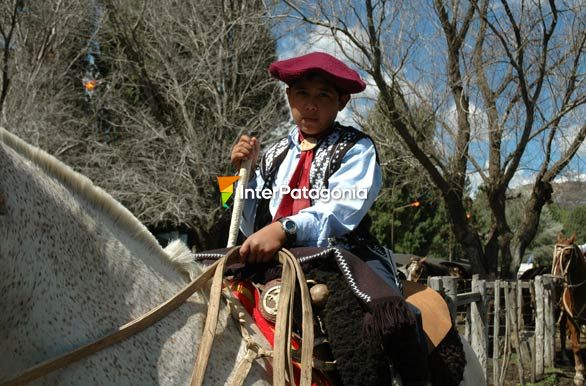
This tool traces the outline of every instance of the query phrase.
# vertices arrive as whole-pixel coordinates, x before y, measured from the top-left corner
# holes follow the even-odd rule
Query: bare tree
[[[46,2],[25,2],[25,12],[15,11],[17,36],[10,60],[12,83],[6,100],[4,125],[54,154],[90,178],[120,201],[148,226],[160,230],[181,228],[189,230],[197,249],[218,247],[226,236],[222,230],[229,219],[229,211],[221,207],[215,177],[235,173],[229,166],[229,149],[242,132],[263,136],[287,117],[284,102],[278,83],[269,79],[266,68],[277,55],[262,2],[255,0],[192,1],[188,2],[96,0],[91,4],[85,1],[79,3],[50,0]],[[82,81],[88,76],[94,76],[92,92],[84,90]]]
[[[2,72],[2,78],[0,92],[0,112],[3,111],[4,102],[8,93],[10,82],[10,66],[11,52],[13,48],[13,38],[17,23],[19,11],[19,4],[15,1],[12,3],[4,4],[2,25],[0,23],[0,35],[2,39],[2,66],[1,64]]]
[[[267,75],[267,67],[276,57],[275,41],[271,36],[262,4],[257,0],[177,3],[146,1],[132,5],[125,1],[108,0],[103,2],[108,13],[108,22],[104,29],[105,37],[114,48],[102,59],[111,66],[107,93],[116,97],[104,102],[112,115],[132,126],[141,125],[140,135],[130,140],[119,141],[130,148],[126,153],[143,152],[143,167],[131,169],[121,165],[122,170],[136,172],[133,184],[119,191],[127,191],[136,213],[149,224],[163,226],[185,224],[195,232],[195,243],[198,248],[217,246],[225,236],[221,230],[229,217],[218,201],[216,176],[234,173],[229,167],[229,151],[238,136],[244,133],[264,135],[286,118],[283,98],[277,83]],[[157,143],[169,141],[153,153]],[[135,162],[135,157],[125,157],[124,162]],[[138,98],[142,103],[136,104],[133,98]],[[130,99],[120,92],[133,95]]]
[[[85,4],[75,1],[50,0],[45,2],[33,2],[21,0],[5,1],[0,7],[0,29],[2,72],[2,78],[0,110],[0,124],[19,133],[35,144],[39,144],[39,136],[57,121],[66,121],[70,109],[65,107],[71,99],[76,87],[81,91],[80,85],[71,76],[71,70],[83,54],[85,42],[80,39],[86,22]]]
[[[586,39],[585,5],[581,2],[488,1],[435,0],[432,4],[425,2],[399,2],[366,0],[352,3],[332,1],[309,2],[286,0],[288,16],[306,25],[327,32],[348,58],[366,71],[378,89],[380,102],[386,106],[388,117],[405,146],[426,172],[428,178],[440,191],[449,214],[454,233],[479,274],[496,273],[499,266],[503,275],[513,275],[525,250],[535,236],[542,208],[551,198],[553,181],[573,158],[586,137],[586,126],[580,116],[586,104],[584,62]],[[479,176],[488,196],[492,215],[489,234],[482,236],[466,218],[466,181],[471,171]],[[505,214],[507,190],[514,176],[526,167],[535,171],[532,193],[524,206],[524,220],[516,229],[512,229]],[[421,132],[415,110],[422,103],[429,105],[436,128],[433,146],[418,142],[414,133]]]

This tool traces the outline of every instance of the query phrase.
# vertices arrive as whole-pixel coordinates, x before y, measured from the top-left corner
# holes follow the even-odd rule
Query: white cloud
[[[475,197],[478,191],[479,186],[483,183],[480,173],[476,172],[470,172],[472,173],[468,173],[468,179],[470,183],[470,193],[472,197]]]
[[[471,137],[472,141],[478,141],[483,142],[488,140],[489,129],[488,128],[488,118],[486,112],[481,108],[470,102],[469,107],[469,112],[468,117],[471,128]],[[457,113],[455,104],[451,104],[447,110],[438,112],[441,119],[442,119],[448,133],[454,138],[458,130]]]
[[[526,170],[518,170],[514,175],[509,184],[508,189],[512,189],[529,184],[533,184],[535,181],[535,172],[530,171]]]
[[[560,150],[562,153],[566,151],[576,137],[581,128],[579,124],[575,123],[570,125],[567,129],[563,130],[560,136]],[[582,157],[586,157],[586,143],[582,143],[577,152],[577,156]]]
[[[566,173],[563,175],[558,175],[554,180],[555,183],[559,183],[575,181],[586,182],[586,173]]]
[[[520,170],[514,175],[509,184],[508,189],[515,189],[526,185],[530,185],[534,184],[536,176],[536,172],[529,170]],[[578,181],[582,182],[586,182],[586,173],[572,173],[568,172],[563,175],[560,175],[555,178],[553,182],[555,183],[574,182]],[[471,196],[475,198],[479,187],[483,182],[479,172],[468,172],[468,179],[470,184]]]
[[[342,57],[343,54],[336,42],[328,31],[320,27],[315,27],[308,30],[303,38],[299,37],[291,36],[284,38],[280,45],[284,48],[279,53],[279,59],[283,60],[302,55],[315,51],[325,52],[337,57]]]

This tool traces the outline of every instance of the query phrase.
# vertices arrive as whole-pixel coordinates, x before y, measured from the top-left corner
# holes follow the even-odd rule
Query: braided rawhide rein
[[[273,357],[273,386],[285,386],[287,380],[294,380],[291,353],[291,346],[292,321],[295,286],[298,282],[301,296],[302,308],[302,338],[303,344],[301,350],[301,371],[300,386],[311,386],[313,347],[314,343],[313,316],[309,292],[301,266],[295,257],[287,250],[279,250],[277,257],[283,267],[281,288],[279,298],[277,318],[275,328],[275,343]],[[199,348],[191,384],[193,386],[198,386],[202,384],[216,330],[218,317],[223,275],[227,265],[237,261],[239,247],[231,250],[214,265],[215,269],[204,332]],[[237,376],[242,379],[242,375]]]

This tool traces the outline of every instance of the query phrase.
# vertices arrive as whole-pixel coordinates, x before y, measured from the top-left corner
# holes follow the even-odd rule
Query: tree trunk
[[[549,181],[538,180],[534,185],[529,199],[525,207],[524,216],[522,223],[519,227],[514,237],[511,247],[511,251],[512,259],[508,267],[509,274],[514,274],[519,266],[525,251],[537,234],[541,213],[544,205],[550,202],[552,198],[553,188]]]
[[[488,266],[481,241],[476,230],[470,226],[466,219],[466,211],[461,201],[456,193],[452,192],[448,192],[444,197],[447,210],[451,219],[454,235],[464,249],[466,255],[470,260],[471,265],[475,268],[475,272],[484,277],[488,274]]]
[[[495,183],[494,186],[487,188],[487,194],[488,202],[491,210],[492,218],[492,229],[491,238],[489,242],[492,249],[491,252],[495,254],[492,266],[494,274],[500,267],[500,277],[505,278],[511,278],[509,273],[512,259],[510,245],[513,238],[513,234],[507,221],[506,212],[506,187],[499,183]],[[500,255],[500,261],[497,259]]]

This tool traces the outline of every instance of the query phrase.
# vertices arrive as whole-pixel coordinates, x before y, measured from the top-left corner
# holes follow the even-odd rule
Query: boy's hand
[[[251,160],[251,170],[254,170],[256,166],[256,163],[260,149],[260,143],[256,137],[250,137],[246,135],[242,135],[239,140],[237,144],[233,148],[231,154],[231,162],[233,166],[239,170],[242,160],[247,159]]]
[[[247,238],[242,245],[240,249],[240,259],[242,263],[254,263],[269,262],[277,252],[286,242],[286,235],[279,222],[274,222],[264,227]]]

